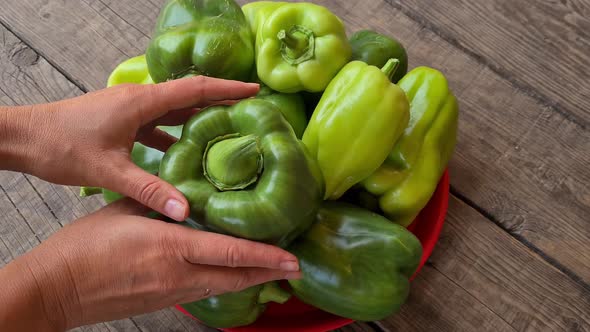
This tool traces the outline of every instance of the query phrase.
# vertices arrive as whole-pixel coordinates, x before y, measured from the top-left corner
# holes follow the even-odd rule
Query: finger
[[[183,194],[170,184],[156,176],[148,173],[131,162],[131,160],[117,160],[116,157],[111,159],[113,166],[109,167],[113,170],[108,178],[108,182],[105,187],[129,197],[154,210],[177,221],[183,221],[188,217],[189,211],[189,206],[187,201]]]
[[[255,95],[259,89],[259,85],[255,83],[246,83],[238,81],[220,79],[211,77],[201,76],[179,79],[163,83],[143,86],[138,90],[140,95],[137,101],[139,104],[138,111],[147,113],[140,116],[143,121],[142,126],[166,114],[171,110],[177,110],[189,108],[212,101],[233,100],[246,98]]]
[[[230,106],[235,104],[239,102],[241,99],[239,100],[227,100],[211,101],[209,105],[208,103],[208,106],[219,105],[223,105]]]
[[[157,128],[155,128],[150,132],[143,135],[139,138],[139,142],[149,147],[165,152],[169,149],[171,145],[177,142],[177,138],[169,134],[164,131]]]
[[[144,215],[150,211],[151,209],[144,205],[143,205],[136,201],[127,197],[125,197],[109,204],[100,209],[96,213],[106,217],[112,215],[118,215],[122,214],[127,215],[135,215],[140,216]]]
[[[297,259],[294,255],[278,247],[267,244],[237,238],[225,235],[202,231],[181,229],[177,231],[174,236],[186,260],[195,264],[203,264],[219,266],[236,267],[257,267],[282,270],[285,271],[298,271],[299,267]]]
[[[229,292],[237,292],[256,285],[260,285],[271,281],[301,279],[301,272],[286,272],[278,270],[259,268],[234,268],[214,266],[196,266],[193,273],[188,274],[187,282],[197,285],[197,295],[203,295],[202,288],[210,289],[208,296],[214,296]]]

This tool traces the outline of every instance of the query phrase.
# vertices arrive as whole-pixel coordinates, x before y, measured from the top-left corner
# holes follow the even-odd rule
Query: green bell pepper
[[[190,204],[192,220],[216,232],[284,247],[309,226],[321,201],[322,190],[313,165],[315,161],[311,158],[278,108],[268,101],[252,98],[243,100],[232,106],[221,105],[209,107],[195,115],[185,124],[181,138],[169,148],[161,162],[159,176],[178,188],[185,196]]]
[[[128,83],[135,84],[153,84],[154,82],[149,74],[146,62],[146,56],[144,54],[127,59],[118,64],[109,76],[107,82],[107,87]],[[135,142],[131,152],[131,160],[139,167],[151,174],[157,174],[160,162],[164,154],[163,152],[146,146],[138,142]],[[110,203],[124,197],[123,195],[106,189],[90,187],[82,187],[80,190],[80,196],[87,196],[102,193],[105,201]],[[179,138],[182,130],[182,126],[159,126],[158,128],[163,130],[173,136]]]
[[[299,94],[293,93],[294,94],[281,93],[274,91],[267,86],[261,84],[259,92],[256,97],[258,99],[262,99],[270,102],[277,106],[285,118],[289,122],[295,133],[297,138],[301,138],[308,123],[305,104],[303,99]]]
[[[399,60],[399,65],[391,80],[393,83],[397,83],[407,72],[408,64],[408,60],[406,51],[402,44],[394,38],[369,30],[361,30],[354,33],[349,39],[352,49],[352,60],[358,60],[380,68],[385,65],[390,58],[394,58]]]
[[[319,164],[326,185],[324,199],[337,200],[351,187],[373,173],[384,161],[408,123],[409,115],[409,104],[404,92],[389,80],[395,69],[397,59],[392,59],[381,69],[359,61],[353,61],[347,64],[331,82],[323,94],[303,135],[303,141]]]
[[[458,116],[458,105],[455,97],[450,89],[446,78],[440,71],[427,67],[417,67],[411,71],[399,81],[398,85],[406,94],[410,102],[410,123],[383,164],[370,176],[361,183],[367,191],[379,197],[380,207],[390,219],[404,226],[409,225],[429,201],[453,153],[457,138]]]
[[[258,318],[265,310],[268,302],[285,303],[292,295],[284,290],[275,282],[270,282],[264,284],[251,287],[239,292],[228,293],[181,305],[184,309],[207,326],[215,328],[230,328],[248,325],[255,322]]]
[[[396,312],[406,300],[409,293],[409,279],[417,269],[422,255],[422,247],[420,241],[405,228],[388,220],[384,217],[364,209],[340,202],[325,201],[319,211],[316,222],[286,249],[298,257],[303,279],[288,281],[295,296],[304,302],[331,313],[354,320],[366,321],[382,319]]]
[[[342,21],[325,7],[310,3],[265,2],[250,3],[243,6],[244,13],[256,37],[256,68],[258,77],[272,89],[281,92],[292,93],[302,91],[318,92],[323,91],[332,79],[345,64],[350,60],[351,50]]]
[[[161,82],[189,76],[203,75],[227,79],[246,81],[250,77],[254,63],[254,39],[248,24],[240,7],[232,0],[168,0],[160,12],[157,21],[154,34],[148,46],[146,54],[149,72],[155,82]]]

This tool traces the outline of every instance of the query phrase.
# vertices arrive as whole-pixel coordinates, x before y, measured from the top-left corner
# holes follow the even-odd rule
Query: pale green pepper
[[[445,77],[440,71],[428,67],[417,67],[404,76],[398,83],[399,87],[404,90],[410,102],[410,121],[407,128],[385,161],[378,170],[362,182],[365,189],[372,194],[378,196],[380,207],[387,217],[393,221],[405,226],[409,225],[429,201],[453,153],[457,138],[458,116],[458,105]]]
[[[323,94],[304,133],[302,140],[319,164],[325,183],[324,199],[338,199],[350,188],[370,175],[383,163],[407,125],[409,117],[409,103],[403,91],[389,80],[395,71],[398,60],[390,59],[382,70],[360,61],[353,61],[347,64],[331,82]]]

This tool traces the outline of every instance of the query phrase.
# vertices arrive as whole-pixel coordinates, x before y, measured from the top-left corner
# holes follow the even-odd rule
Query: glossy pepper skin
[[[342,21],[325,7],[310,3],[266,2],[255,2],[243,5],[243,10],[256,36],[256,66],[258,78],[272,89],[280,92],[293,93],[301,91],[318,92],[323,91],[331,80],[346,63],[350,61],[351,50]]]
[[[184,309],[207,326],[217,328],[230,328],[248,325],[255,322],[258,318],[265,310],[268,302],[285,303],[292,295],[280,288],[276,282],[270,282],[264,284],[251,287],[239,292],[228,293],[181,305]]]
[[[181,138],[169,148],[161,162],[159,176],[173,185],[184,194],[190,204],[192,220],[216,232],[284,247],[308,227],[313,220],[321,199],[322,189],[313,165],[315,161],[311,158],[305,148],[279,110],[270,102],[258,99],[245,99],[232,106],[212,106],[196,114],[185,124]]]
[[[287,249],[298,257],[303,279],[289,281],[293,294],[304,302],[331,313],[354,320],[366,321],[382,319],[396,312],[406,300],[409,293],[409,279],[418,267],[422,254],[422,245],[413,234],[403,227],[390,221],[382,216],[364,209],[341,202],[325,201],[319,211],[316,222]]]
[[[318,163],[326,185],[324,199],[336,200],[354,185],[373,173],[383,162],[406,127],[409,117],[409,104],[404,92],[390,81],[390,75],[394,72],[396,60],[392,59],[381,69],[359,61],[353,61],[347,64],[331,82],[323,94],[304,133],[302,140]]]
[[[367,191],[379,197],[379,205],[384,212],[391,220],[404,226],[409,225],[429,201],[453,153],[457,138],[458,118],[458,105],[455,97],[450,89],[446,78],[440,71],[427,67],[417,67],[404,76],[397,85],[404,90],[410,102],[410,121],[408,126],[385,161],[376,172],[363,181],[363,185]]]
[[[107,82],[107,87],[128,83],[135,84],[153,84],[154,82],[148,72],[145,55],[143,54],[125,60],[116,66],[109,76]],[[164,154],[163,152],[146,146],[138,142],[135,142],[131,152],[131,160],[138,166],[151,174],[157,174],[160,162]],[[104,199],[108,204],[124,197],[121,194],[108,190],[100,188],[82,187],[80,193],[81,196],[87,196],[102,193]],[[158,128],[163,130],[175,137],[179,138],[182,130],[182,126],[159,126]]]
[[[399,60],[398,68],[391,78],[392,83],[396,83],[407,73],[408,63],[407,53],[403,45],[397,40],[392,37],[375,32],[371,30],[361,30],[354,33],[349,39],[350,44],[352,48],[352,60],[358,60],[380,68],[384,66],[390,58],[394,58]]]
[[[254,40],[241,8],[232,0],[168,0],[161,10],[157,20],[154,34],[148,46],[146,54],[149,72],[155,82],[160,82],[190,76],[202,75],[220,78],[245,81],[250,77],[254,63]]]
[[[296,93],[281,93],[274,91],[267,86],[261,84],[259,92],[256,97],[258,99],[262,99],[270,102],[277,106],[285,118],[289,122],[295,133],[297,138],[301,139],[308,122],[306,112],[306,108],[303,97]]]

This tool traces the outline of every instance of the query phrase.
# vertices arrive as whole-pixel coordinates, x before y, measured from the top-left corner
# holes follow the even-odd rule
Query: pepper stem
[[[387,62],[382,68],[381,70],[391,81],[392,76],[394,75],[398,67],[400,62],[398,59],[394,58],[390,58]]]
[[[203,166],[204,174],[208,181],[221,191],[238,190],[243,189],[256,182],[263,167],[263,156],[258,137],[254,135],[241,136],[238,134],[231,134],[216,138],[208,143],[203,158]]]
[[[281,55],[286,62],[292,65],[299,64],[313,58],[315,50],[315,39],[313,31],[301,25],[295,25],[287,31],[283,29],[278,32],[277,37],[281,42]]]
[[[275,282],[270,282],[263,284],[262,289],[259,294],[258,303],[262,304],[270,302],[275,302],[280,304],[284,303],[290,299],[291,295],[290,293],[283,289]]]

